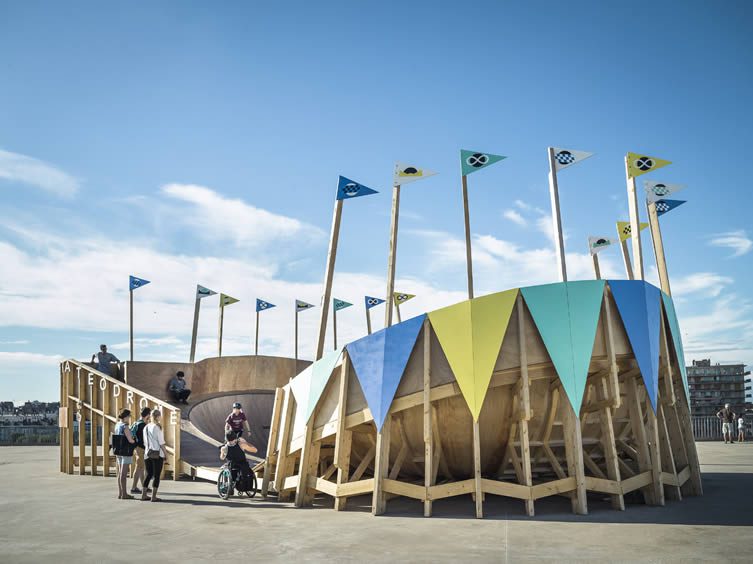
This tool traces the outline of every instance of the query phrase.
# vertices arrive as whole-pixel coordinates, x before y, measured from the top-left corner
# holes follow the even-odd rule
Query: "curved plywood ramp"
[[[703,493],[690,424],[679,329],[670,298],[643,281],[582,281],[515,289],[471,300],[414,318],[350,343],[335,360],[319,361],[277,392],[271,427],[272,446],[266,457],[263,488],[274,487],[283,500],[295,494],[297,506],[309,504],[315,491],[335,497],[335,509],[342,509],[350,495],[371,494],[374,514],[384,512],[388,494],[420,499],[428,516],[436,499],[471,494],[480,518],[486,493],[522,499],[528,514],[533,514],[535,499],[560,494],[570,497],[575,513],[587,513],[587,490],[610,495],[614,508],[625,509],[625,495],[636,491],[647,504],[663,505],[665,500]]]

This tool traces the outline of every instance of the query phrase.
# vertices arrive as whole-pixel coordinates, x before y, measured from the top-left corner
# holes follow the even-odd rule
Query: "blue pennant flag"
[[[130,275],[129,278],[129,291],[132,291],[150,283],[150,281],[143,279]]]
[[[357,197],[369,195],[378,193],[378,192],[361,184],[342,176],[339,176],[337,194],[336,200],[340,200],[351,199]]]
[[[344,309],[353,305],[354,304],[335,298],[333,298],[334,311],[338,311]]]
[[[656,212],[657,210],[657,216],[660,216],[676,208],[687,202],[686,201],[676,200],[662,199],[655,202]]]
[[[367,310],[372,308],[383,303],[385,303],[386,300],[379,298],[369,296],[365,296],[365,305]]]
[[[258,312],[266,310],[271,308],[276,307],[275,304],[272,304],[268,302],[257,298],[256,303],[256,312]]]

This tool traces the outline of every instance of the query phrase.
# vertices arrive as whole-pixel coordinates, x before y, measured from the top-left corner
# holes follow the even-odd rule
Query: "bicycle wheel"
[[[218,476],[217,485],[218,494],[222,499],[227,500],[232,494],[232,479],[230,470],[224,467],[220,472]]]
[[[256,495],[257,491],[257,480],[255,475],[252,471],[251,476],[251,487],[246,493],[249,497],[253,497]]]

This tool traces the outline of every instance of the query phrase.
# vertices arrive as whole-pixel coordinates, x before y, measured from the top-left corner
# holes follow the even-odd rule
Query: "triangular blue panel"
[[[662,297],[666,314],[668,319],[675,351],[676,351],[686,395],[686,401],[689,401],[690,396],[682,341],[682,337],[672,298],[663,292]]]
[[[369,195],[378,193],[378,192],[359,183],[345,177],[339,175],[338,183],[338,187],[336,199],[339,200],[351,199],[357,197]]]
[[[653,408],[655,411],[658,389],[659,318],[660,311],[659,296],[659,290],[641,280],[610,280],[609,284],[639,368]]]
[[[426,316],[422,315],[381,330],[347,345],[346,348],[378,430],[381,430],[385,418],[387,414],[413,348]]]

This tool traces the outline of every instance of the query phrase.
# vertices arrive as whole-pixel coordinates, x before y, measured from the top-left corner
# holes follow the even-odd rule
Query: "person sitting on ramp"
[[[251,469],[246,457],[245,452],[256,453],[257,448],[238,436],[233,430],[226,432],[226,442],[220,448],[220,459],[230,461],[233,482],[240,481],[247,484],[250,479]],[[238,490],[245,491],[241,486]]]
[[[245,414],[240,403],[238,402],[234,402],[232,411],[225,420],[225,432],[235,432],[237,437],[241,437],[245,428],[246,432],[250,434],[250,427]]]

